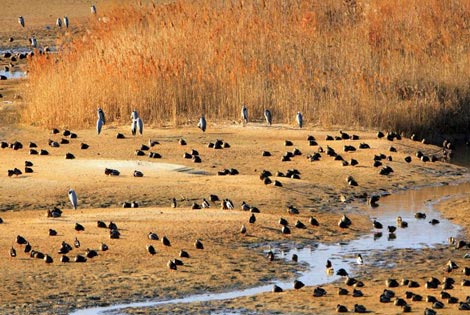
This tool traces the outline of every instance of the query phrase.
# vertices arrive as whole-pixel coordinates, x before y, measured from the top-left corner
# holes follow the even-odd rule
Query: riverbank
[[[63,314],[78,308],[152,299],[164,299],[190,294],[250,287],[276,279],[292,279],[304,266],[277,257],[272,263],[267,260],[264,248],[250,250],[250,245],[274,241],[286,241],[300,244],[347,241],[369,233],[372,226],[370,215],[354,205],[365,205],[367,196],[374,192],[385,194],[400,190],[458,180],[466,176],[466,170],[443,162],[422,162],[413,155],[418,149],[427,154],[438,154],[439,148],[406,139],[391,141],[377,138],[375,132],[346,131],[359,136],[359,140],[325,141],[327,135],[339,136],[339,132],[332,130],[298,130],[285,126],[267,127],[257,123],[247,126],[210,124],[207,132],[203,133],[195,127],[159,129],[146,128],[143,137],[133,138],[127,128],[106,125],[100,136],[93,130],[72,130],[79,138],[73,139],[25,126],[12,126],[0,129],[1,140],[12,142],[16,140],[27,146],[30,141],[49,151],[49,156],[30,156],[27,147],[16,151],[7,148],[0,151],[1,215],[3,220],[0,247],[4,254],[0,259],[0,265],[4,271],[1,309],[13,314],[46,312],[54,300],[54,313]],[[86,248],[99,249],[102,241],[110,247],[85,263],[60,263],[58,251],[63,240],[73,245],[76,236],[81,241],[81,247],[70,252],[69,257],[85,253]],[[31,258],[22,252],[24,247],[14,243],[17,234],[24,236],[35,249],[53,257],[54,261],[50,266],[41,260]],[[221,210],[219,202],[211,203],[211,209],[191,210],[192,203],[200,203],[211,194],[232,200],[235,210]],[[347,161],[355,159],[360,163],[355,166],[343,166],[342,162],[322,152],[320,160],[312,162],[305,157],[319,151],[320,146],[324,149],[331,147]],[[160,160],[135,155],[135,150],[148,143],[148,138],[160,142],[151,149],[162,155]],[[387,176],[378,174],[380,169],[373,166],[373,157],[381,153],[392,157],[392,161],[382,160],[395,171]],[[97,220],[117,223],[122,235],[120,240],[109,239],[109,231],[95,227]],[[179,249],[188,250],[191,256],[177,271],[170,271],[166,265],[169,259],[178,258]],[[23,167],[24,160],[32,160],[34,172],[10,178],[6,176],[8,168]],[[250,213],[240,210],[242,201],[260,209],[255,225],[248,223]],[[171,240],[171,248],[147,239],[147,234],[152,231]],[[259,177],[262,170],[272,171],[271,179],[282,183],[282,187],[263,184]],[[66,193],[71,187],[78,193],[78,210],[72,210]],[[300,171],[300,179],[277,177],[276,173],[296,168]],[[354,221],[350,229],[340,229],[336,223],[344,213]],[[218,150],[206,147],[208,143],[220,138],[231,147]],[[55,206],[65,211],[60,219],[47,218],[44,214]],[[197,150],[202,161],[198,164],[183,158],[183,153]],[[278,221],[282,216],[290,222],[291,235],[282,234]],[[288,162],[281,161],[284,153],[296,148],[302,153]],[[58,141],[65,137],[71,142],[54,149],[48,145],[48,138]],[[119,169],[121,176],[109,177],[104,174],[104,167]],[[216,173],[226,168],[235,168],[240,174],[221,176]],[[243,299],[270,302],[273,296],[261,295]],[[124,201],[137,201],[139,208],[120,208]],[[205,250],[195,250],[193,243],[197,237],[203,241]],[[144,248],[150,244],[155,246],[157,254],[151,257]],[[292,227],[297,219],[307,225],[306,230]],[[17,257],[11,259],[7,254],[12,244],[17,251]],[[76,232],[73,226],[77,222],[85,226],[85,232]],[[289,206],[293,206],[301,212],[297,215],[286,213]],[[342,152],[345,145],[356,146],[356,152]],[[178,206],[175,210],[168,206],[172,197],[177,199]],[[319,144],[311,147],[307,135],[313,135]],[[321,224],[317,227],[308,225],[311,215]],[[349,175],[357,181],[358,186],[350,186],[346,180]],[[144,177],[138,178],[131,176],[135,169],[144,172]],[[63,158],[68,151],[76,156],[73,161]],[[269,304],[279,311],[289,312],[279,304]],[[247,236],[239,233],[242,223],[247,227]],[[48,236],[48,229],[55,229],[59,236]],[[282,293],[278,298],[299,294],[299,292]],[[367,143],[371,149],[359,149],[359,143]],[[403,162],[406,155],[414,156],[411,163]],[[118,132],[125,134],[126,139],[115,139]],[[182,137],[188,143],[185,147],[177,143]],[[81,142],[89,145],[88,150],[80,150]],[[273,156],[263,157],[261,151],[269,151]],[[294,146],[285,146],[285,140],[293,141]],[[389,152],[390,146],[395,147],[397,152]]]

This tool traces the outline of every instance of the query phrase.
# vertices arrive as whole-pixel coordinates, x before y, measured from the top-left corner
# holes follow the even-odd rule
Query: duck
[[[165,236],[163,236],[161,240],[162,244],[165,246],[170,247],[171,245],[170,240]]]
[[[194,244],[195,248],[198,249],[202,249],[200,250],[204,249],[204,246],[202,242],[198,239],[197,239]]]
[[[242,226],[240,230],[241,235],[242,234],[246,234],[247,230],[245,225],[243,223]]]
[[[11,257],[13,258],[17,256],[17,254],[15,248],[12,246],[9,251],[10,257]]]
[[[146,246],[147,252],[151,255],[155,255],[156,253],[156,251],[154,247],[155,246],[149,245]]]
[[[361,254],[359,254],[361,253],[357,254],[356,259],[357,264],[362,265],[363,263],[363,258]]]
[[[159,238],[157,234],[153,232],[149,232],[148,237],[148,239],[153,240],[159,240]]]
[[[256,217],[254,213],[252,213],[249,218],[249,222],[250,224],[254,224],[256,221]]]
[[[82,225],[78,223],[75,223],[75,230],[78,232],[86,230],[84,229],[86,228]]]

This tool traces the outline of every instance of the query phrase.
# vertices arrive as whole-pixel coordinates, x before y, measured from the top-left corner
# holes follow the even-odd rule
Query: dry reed
[[[470,64],[470,2],[463,0],[429,0],[424,3],[420,0],[343,1],[269,0],[202,0],[198,1],[179,1],[162,5],[142,5],[119,7],[95,20],[90,20],[86,31],[63,48],[58,55],[35,58],[30,65],[27,107],[22,118],[28,122],[44,126],[86,127],[95,124],[97,106],[103,107],[109,120],[127,124],[132,109],[137,108],[146,122],[158,125],[191,123],[204,112],[209,121],[222,120],[239,121],[241,104],[247,104],[251,118],[261,120],[263,108],[271,108],[275,123],[293,123],[296,111],[303,111],[306,122],[312,125],[384,128],[408,132],[464,132],[470,124],[470,94],[469,90]]]

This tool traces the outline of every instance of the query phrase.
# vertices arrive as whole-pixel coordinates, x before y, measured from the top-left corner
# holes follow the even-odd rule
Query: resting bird
[[[303,117],[301,112],[297,112],[296,119],[297,123],[300,129],[301,127],[302,129],[303,123]]]
[[[70,189],[68,193],[70,201],[74,209],[77,209],[78,203],[76,192],[72,189]]]
[[[205,132],[206,128],[206,120],[204,116],[205,115],[202,115],[199,121],[197,126],[204,132]]]
[[[247,124],[248,122],[248,111],[245,105],[242,106],[241,115],[242,119],[244,124]]]
[[[272,115],[270,111],[271,110],[265,109],[264,114],[264,116],[268,125],[272,125]]]

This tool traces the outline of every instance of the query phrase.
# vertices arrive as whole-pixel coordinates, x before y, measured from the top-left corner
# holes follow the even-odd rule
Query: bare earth
[[[66,314],[73,309],[133,301],[179,297],[194,293],[215,292],[264,284],[273,279],[293,279],[304,266],[280,259],[269,262],[265,256],[266,246],[253,246],[287,239],[298,245],[344,241],[370,233],[372,225],[369,217],[350,205],[363,205],[370,194],[387,192],[464,179],[468,171],[445,162],[423,163],[414,156],[417,150],[440,156],[440,148],[405,139],[392,142],[377,138],[375,132],[360,130],[344,130],[359,136],[359,140],[325,141],[326,135],[339,136],[339,131],[308,127],[301,130],[287,126],[268,127],[258,122],[244,127],[236,121],[217,124],[210,122],[206,134],[191,125],[180,128],[154,128],[145,126],[144,136],[132,137],[128,126],[105,125],[101,135],[94,130],[72,130],[79,138],[73,139],[17,123],[17,109],[22,106],[20,85],[28,81],[2,81],[0,141],[20,141],[25,148],[16,151],[9,148],[0,149],[0,226],[1,314]],[[390,271],[371,267],[358,276],[365,282],[365,297],[337,296],[337,289],[342,283],[325,284],[328,295],[314,299],[311,286],[278,294],[268,293],[228,301],[166,306],[156,309],[129,309],[128,314],[172,313],[207,314],[228,309],[243,313],[288,314],[333,314],[339,302],[351,308],[356,303],[365,305],[375,314],[396,314],[402,312],[400,307],[378,301]],[[0,32],[0,43],[5,47],[23,46],[27,39],[27,30],[18,30],[17,15],[27,16],[27,27],[49,43],[54,43],[57,33],[43,28],[45,24],[54,25],[56,17],[68,14],[72,21],[86,21],[89,11],[88,1],[49,1],[18,1],[7,5],[7,13],[0,20],[5,27]],[[395,277],[414,279],[422,285],[414,293],[439,296],[441,289],[424,289],[424,281],[432,276],[442,279],[446,262],[451,259],[461,266],[470,265],[463,258],[465,251],[444,247],[435,249],[393,251],[388,258],[396,262]],[[440,207],[443,215],[463,226],[468,237],[469,199],[447,200]],[[61,263],[58,251],[63,241],[73,245],[75,237],[82,244],[67,255],[73,259],[78,254],[84,255],[87,248],[98,250],[98,256],[83,263]],[[281,216],[292,222],[299,220],[307,224],[311,215],[320,222],[320,226],[293,230],[291,235],[282,234],[278,221]],[[311,162],[305,157],[318,151],[320,146],[325,150],[329,145],[348,162],[353,158],[360,163],[356,166],[346,166],[323,153],[320,161]],[[235,210],[222,210],[219,202],[211,203],[210,209],[192,210],[192,203],[200,203],[211,194],[232,200]],[[50,264],[24,253],[24,246],[16,243],[16,235],[24,236],[35,250],[51,256],[54,261]],[[395,170],[391,175],[381,176],[373,165],[373,156],[382,153],[393,158],[382,162]],[[161,160],[135,155],[137,150],[150,139],[159,141],[150,151],[161,153]],[[470,292],[459,284],[464,277],[459,270],[451,274],[457,281],[451,294],[463,301]],[[121,239],[110,239],[108,229],[97,228],[97,220],[116,223],[121,234]],[[169,271],[167,261],[176,258],[182,248],[191,254],[176,271]],[[241,210],[242,200],[261,209],[255,224],[248,224],[249,212]],[[24,171],[24,160],[33,161],[33,173],[7,177],[7,171],[16,167]],[[259,176],[262,170],[269,170],[283,186],[264,185]],[[285,172],[294,168],[300,170],[300,180],[276,176],[277,171]],[[71,187],[78,193],[78,210],[72,210],[67,193]],[[29,142],[49,151],[47,156],[29,155]],[[344,213],[355,223],[348,229],[340,229],[336,223]],[[170,247],[146,237],[151,231],[172,241]],[[214,151],[206,146],[219,138],[231,147]],[[193,149],[199,152],[202,162],[196,163],[182,157]],[[429,303],[409,301],[414,313],[422,313]],[[302,154],[282,163],[281,156],[297,147]],[[58,206],[64,212],[60,218],[46,217],[46,211]],[[48,145],[49,138],[59,142],[63,137],[71,142],[54,149]],[[240,174],[221,176],[216,173],[226,168],[235,168]],[[105,167],[120,170],[120,176],[105,176]],[[455,314],[456,307],[445,306],[438,314]],[[138,202],[140,208],[122,208],[122,202]],[[197,238],[203,242],[204,250],[196,250],[193,245]],[[402,298],[408,288],[402,286],[393,290]],[[309,146],[307,135],[317,138],[318,146]],[[358,183],[357,187],[347,185],[347,176],[352,176]],[[298,215],[287,214],[290,204],[300,210]],[[145,249],[151,243],[158,252],[152,256]],[[75,222],[85,226],[85,232],[74,231]],[[358,151],[343,152],[344,145],[353,145]],[[133,177],[134,169],[144,172],[143,178]],[[170,208],[171,198],[177,198],[178,208]],[[247,235],[239,234],[242,223],[247,226]],[[68,151],[77,157],[71,161],[64,158]],[[17,250],[17,258],[8,254],[11,246]],[[357,149],[362,142],[369,144],[371,149]],[[109,245],[109,251],[99,251],[101,243]],[[58,236],[48,236],[49,228],[58,231]],[[11,44],[6,43],[10,35],[19,38]],[[261,151],[270,151],[272,156],[262,158]],[[414,159],[410,164],[403,162],[408,154]],[[182,137],[188,142],[185,147],[177,143]],[[125,134],[126,139],[115,139],[118,132]],[[80,150],[81,142],[90,145],[87,150]],[[294,146],[285,146],[285,140],[293,141]],[[389,152],[392,145],[398,152]]]

